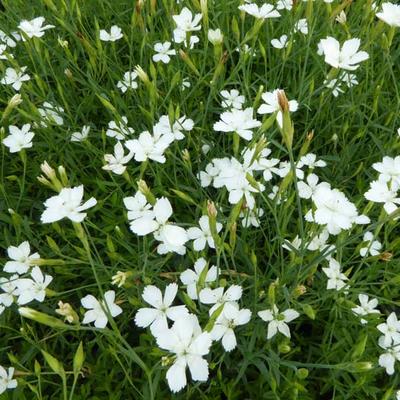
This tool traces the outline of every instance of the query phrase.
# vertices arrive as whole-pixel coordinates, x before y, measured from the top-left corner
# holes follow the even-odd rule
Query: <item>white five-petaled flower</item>
[[[113,137],[118,140],[123,140],[130,136],[134,133],[134,129],[128,126],[128,120],[126,116],[122,116],[119,121],[110,121],[108,124],[108,128],[106,132],[106,136]]]
[[[378,343],[380,347],[386,350],[386,352],[380,355],[378,363],[381,367],[385,368],[388,375],[394,375],[394,367],[396,360],[400,362],[400,343],[398,342],[391,345],[387,345],[385,341],[385,337],[381,336],[378,340]]]
[[[152,206],[147,201],[146,197],[139,191],[133,196],[127,197],[123,199],[124,204],[128,211],[127,215],[129,220],[133,221],[139,218],[145,217],[152,218],[153,216],[153,211],[151,210]]]
[[[61,116],[64,111],[63,107],[55,106],[48,102],[44,102],[41,109],[40,107],[38,110],[39,114],[40,114],[41,118],[40,124],[45,127],[48,127],[47,123],[49,123],[59,125],[63,125],[63,120],[62,116]]]
[[[215,245],[214,240],[212,236],[209,221],[209,216],[202,216],[199,220],[199,224],[200,228],[196,227],[189,228],[187,232],[190,240],[193,240],[193,246],[194,250],[199,251],[203,250],[206,247],[207,243],[209,247],[214,249]],[[222,227],[222,223],[216,222],[216,229],[217,233],[221,231]]]
[[[381,312],[376,308],[378,304],[378,300],[376,299],[369,299],[368,295],[364,294],[359,294],[358,298],[360,303],[361,304],[351,309],[353,313],[359,316],[365,316],[369,314],[378,314]],[[367,321],[365,319],[361,318],[361,323],[366,325]]]
[[[137,77],[137,73],[134,71],[128,71],[124,73],[123,78],[122,80],[117,82],[117,87],[122,91],[120,92],[124,93],[129,89],[136,89],[138,88],[138,84],[136,81]]]
[[[18,91],[21,89],[23,82],[31,80],[29,75],[24,73],[27,67],[25,66],[23,67],[22,67],[17,70],[13,68],[9,67],[7,68],[4,76],[1,80],[0,83],[12,86],[14,90]]]
[[[271,44],[274,48],[278,49],[282,49],[287,47],[289,43],[288,38],[289,37],[285,34],[281,36],[277,40],[276,38],[271,40]]]
[[[109,41],[114,42],[122,38],[123,36],[122,30],[117,25],[113,25],[110,30],[110,32],[105,31],[107,30],[101,29],[99,34],[100,40],[105,41]]]
[[[94,322],[94,326],[97,328],[105,328],[108,322],[107,311],[109,312],[112,317],[116,317],[122,313],[122,309],[115,302],[115,292],[111,290],[104,293],[104,300],[99,301],[92,295],[87,295],[81,299],[81,303],[84,308],[88,310],[85,313],[82,323],[87,324]]]
[[[385,2],[383,3],[382,4],[382,11],[377,13],[376,12],[376,16],[387,24],[393,27],[400,27],[400,5],[398,4],[394,4],[390,2]]]
[[[380,251],[382,247],[382,244],[377,240],[373,240],[375,235],[371,232],[366,232],[363,237],[363,242],[366,242],[366,246],[361,248],[360,249],[360,256],[365,257],[368,253],[372,256],[376,256],[380,254]]]
[[[178,15],[173,15],[173,19],[176,24],[176,27],[173,32],[174,38],[175,43],[186,43],[187,33],[200,30],[201,28],[200,22],[202,18],[202,14],[197,14],[193,15],[191,11],[185,6]],[[192,35],[189,44],[191,48],[194,43],[200,41],[197,36]]]
[[[138,138],[129,140],[125,142],[125,145],[132,154],[135,160],[139,162],[143,162],[149,159],[161,163],[165,163],[166,159],[164,154],[174,139],[173,135],[170,133],[162,134],[158,134],[155,129],[153,135],[147,131],[141,132]]]
[[[19,294],[19,292],[17,284],[19,278],[19,274],[14,274],[8,278],[4,277],[0,277],[0,288],[4,292],[0,294],[0,304],[6,306],[4,307],[9,307],[14,301],[14,300]]]
[[[50,223],[58,221],[64,218],[67,218],[74,222],[82,222],[86,216],[86,213],[82,212],[96,205],[97,203],[96,199],[92,197],[82,205],[82,201],[84,193],[84,189],[83,185],[71,188],[63,188],[58,195],[52,197],[46,200],[44,204],[46,208],[41,217],[41,223]]]
[[[91,128],[87,125],[84,125],[81,131],[73,132],[71,136],[71,141],[74,142],[80,142],[86,140],[89,134]]]
[[[327,289],[333,289],[338,291],[346,287],[346,285],[345,281],[348,280],[347,276],[341,272],[341,266],[335,259],[331,258],[329,260],[329,268],[322,268],[323,271],[328,278],[327,287]]]
[[[209,315],[211,315],[220,307],[230,303],[236,303],[241,298],[242,294],[242,287],[238,285],[233,285],[225,290],[222,286],[215,289],[207,288],[202,289],[199,294],[199,299],[201,303],[206,304],[213,304],[209,311]]]
[[[219,28],[214,30],[210,29],[207,36],[209,41],[214,45],[218,45],[222,43],[223,41],[223,35],[220,29]]]
[[[254,108],[250,107],[243,110],[233,109],[230,111],[223,112],[220,116],[220,121],[216,122],[213,127],[214,131],[231,132],[237,133],[241,137],[246,140],[251,140],[253,135],[252,129],[257,128],[261,126],[261,122],[253,118],[253,109]]]
[[[12,48],[16,47],[17,43],[17,42],[21,40],[21,36],[17,33],[19,32],[11,32],[11,35],[7,35],[4,31],[0,30],[0,43],[5,43],[3,44],[7,47],[12,47]]]
[[[241,96],[239,91],[235,89],[233,89],[229,91],[227,90],[223,90],[219,93],[223,98],[221,104],[223,108],[228,109],[232,108],[237,109],[242,109],[242,107],[245,101],[245,98],[242,94]]]
[[[46,294],[46,289],[53,279],[53,277],[46,274],[44,275],[39,267],[36,266],[32,268],[30,275],[32,279],[28,278],[21,278],[16,281],[19,296],[17,301],[19,305],[24,305],[34,300],[41,302],[43,302],[45,298]]]
[[[273,305],[272,309],[268,309],[261,311],[257,313],[260,318],[268,323],[267,339],[271,339],[273,337],[279,332],[286,336],[286,337],[290,338],[290,331],[288,323],[299,317],[300,314],[296,311],[292,309],[288,309],[280,313],[276,305]]]
[[[330,186],[329,184],[325,182],[320,182],[319,184],[319,180],[318,176],[312,173],[307,176],[306,181],[298,181],[297,183],[299,195],[299,197],[306,199],[307,199],[311,198],[316,191],[319,186],[325,186],[329,188]]]
[[[200,283],[201,285],[200,279],[203,278],[204,280],[203,284],[206,286],[213,282],[217,279],[218,272],[218,268],[214,265],[209,268],[205,271],[206,266],[207,268],[207,261],[203,258],[198,258],[194,264],[194,270],[188,269],[184,271],[180,274],[180,279],[183,284],[187,286],[187,293],[190,298],[194,300],[198,300],[198,292],[204,287],[199,287]]]
[[[129,162],[133,156],[132,151],[125,155],[123,146],[121,142],[117,142],[114,147],[114,154],[104,154],[104,160],[108,163],[101,168],[112,172],[118,175],[122,175],[126,170],[126,166],[125,164]]]
[[[222,344],[224,348],[227,352],[232,351],[236,347],[237,343],[236,337],[234,332],[234,328],[238,326],[247,324],[250,320],[251,316],[251,311],[248,309],[239,309],[238,305],[234,303],[229,303],[224,306],[223,310],[217,318],[213,328],[210,333],[213,340],[222,340]]]
[[[13,389],[17,387],[17,380],[13,378],[14,372],[14,368],[9,366],[8,371],[4,368],[5,367],[0,366],[0,395],[6,391],[8,389]]]
[[[399,187],[397,181],[397,180],[391,183],[384,180],[381,178],[378,180],[370,182],[370,188],[364,195],[367,200],[378,203],[384,203],[383,207],[386,212],[390,214],[397,210],[398,206],[400,203],[400,199],[397,192]]]
[[[364,51],[358,51],[360,46],[360,39],[355,38],[345,41],[342,47],[341,47],[339,42],[333,37],[328,37],[321,40],[318,45],[318,53],[325,56],[325,62],[335,68],[349,70],[351,71],[356,70],[361,62],[367,60],[369,57],[368,53]]]
[[[379,172],[379,180],[392,183],[393,184],[397,184],[396,189],[400,186],[400,156],[397,156],[394,158],[387,156],[382,158],[382,162],[374,163],[372,166],[375,170]]]
[[[28,272],[29,268],[35,265],[35,260],[40,259],[40,255],[37,253],[30,254],[31,252],[29,241],[25,241],[18,246],[12,246],[8,247],[7,252],[8,256],[12,261],[7,262],[4,267],[4,272],[11,273],[23,274]]]
[[[273,5],[265,3],[260,8],[257,4],[253,3],[249,3],[251,4],[246,4],[239,6],[239,9],[256,18],[261,19],[273,18],[280,17],[280,13],[276,10],[275,10]]]
[[[32,140],[34,136],[34,133],[30,131],[31,125],[29,124],[24,124],[20,129],[16,126],[10,125],[9,128],[10,135],[3,139],[3,144],[9,148],[11,153],[18,152],[25,148],[32,148]]]
[[[173,212],[170,202],[167,198],[163,197],[157,200],[152,210],[150,208],[146,208],[146,204],[142,204],[143,200],[141,198],[137,198],[139,207],[145,207],[146,211],[135,215],[135,211],[127,217],[130,219],[130,227],[131,231],[140,236],[143,236],[153,232],[155,239],[161,242],[157,248],[158,254],[164,254],[170,252],[175,252],[181,255],[185,254],[186,250],[184,245],[189,239],[186,230],[183,228],[168,222],[169,219]],[[125,201],[126,206],[135,208],[135,201],[129,200],[127,205]]]
[[[393,311],[387,318],[386,322],[378,325],[377,328],[384,336],[383,342],[386,346],[390,346],[394,344],[400,344],[400,320],[397,319],[397,316]]]
[[[25,41],[25,36],[29,38],[36,37],[42,37],[45,33],[45,31],[49,29],[54,28],[54,25],[43,25],[45,21],[45,17],[37,17],[31,20],[22,20],[18,26],[18,28],[22,31],[24,35],[22,35],[22,40]]]
[[[271,114],[276,112],[276,120],[281,128],[283,124],[283,116],[280,104],[279,103],[278,96],[281,90],[282,89],[276,89],[271,92],[264,92],[262,95],[262,99],[264,100],[264,104],[263,104],[258,108],[257,113],[262,114]],[[297,111],[298,107],[298,102],[295,100],[291,100],[288,102],[289,106],[289,112],[293,112]]]
[[[150,326],[151,333],[156,337],[163,334],[164,331],[168,329],[168,320],[177,321],[178,319],[188,315],[188,311],[185,305],[171,306],[177,294],[178,286],[176,283],[171,283],[165,288],[164,297],[162,294],[161,290],[155,286],[149,285],[145,287],[142,296],[144,301],[154,308],[140,308],[135,316],[135,322],[137,326],[144,328]]]
[[[197,319],[195,315],[190,314],[187,316],[179,319],[173,324],[172,328],[165,331],[161,334],[157,336],[157,343],[159,347],[174,354],[176,357],[172,366],[168,369],[166,377],[170,388],[172,392],[178,392],[187,385],[186,370],[188,366],[193,380],[203,382],[208,380],[208,362],[202,357],[208,354],[212,341],[211,335],[207,332],[202,332]]]
[[[171,42],[165,41],[167,42],[161,43],[156,43],[154,46],[154,51],[157,53],[152,56],[153,61],[156,62],[163,62],[164,64],[168,64],[171,60],[170,56],[172,55],[176,55],[176,51],[175,49],[171,49]]]
[[[357,209],[354,204],[350,202],[346,196],[340,191],[336,189],[332,189],[327,185],[318,185],[312,196],[313,202],[316,208],[313,216],[312,213],[305,214],[306,220],[325,226],[329,233],[333,235],[337,235],[343,230],[347,230],[351,228],[353,224],[365,224],[370,222],[369,218],[363,215],[359,215]]]

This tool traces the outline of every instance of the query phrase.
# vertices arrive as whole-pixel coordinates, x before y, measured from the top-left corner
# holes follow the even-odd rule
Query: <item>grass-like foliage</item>
[[[18,400],[241,399],[400,400],[400,312],[399,213],[400,195],[400,4],[368,0],[270,0],[270,4],[255,0],[4,0],[0,1],[0,133],[1,139],[0,202],[1,249],[0,296],[0,398]]]

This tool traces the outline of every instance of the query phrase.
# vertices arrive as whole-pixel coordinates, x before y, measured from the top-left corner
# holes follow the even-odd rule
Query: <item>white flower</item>
[[[275,172],[282,178],[283,178],[288,175],[291,170],[291,165],[289,161],[281,161],[279,165],[279,169]],[[296,165],[295,168],[296,177],[301,180],[304,179],[304,171],[298,166],[300,165]]]
[[[138,191],[134,197],[127,197],[123,199],[124,204],[128,211],[127,215],[129,220],[133,221],[139,218],[146,217],[152,219],[153,217],[153,211],[151,210],[152,206],[147,202],[146,197],[142,193]]]
[[[210,316],[220,307],[230,303],[235,303],[241,298],[242,294],[242,287],[238,285],[231,285],[225,292],[223,287],[219,287],[215,289],[207,288],[202,289],[199,294],[199,299],[201,303],[206,304],[213,304],[209,311]]]
[[[287,324],[288,323],[299,317],[300,314],[296,311],[292,309],[288,309],[280,313],[276,305],[273,305],[273,308],[264,310],[257,313],[260,318],[268,323],[268,328],[267,339],[271,339],[273,337],[279,332],[286,336],[286,337],[290,338],[290,330]]]
[[[29,241],[25,241],[18,246],[12,246],[8,247],[7,252],[8,256],[12,261],[7,261],[4,267],[4,272],[11,273],[23,274],[27,272],[31,266],[35,266],[35,260],[41,259],[38,253],[29,254],[31,253]]]
[[[0,83],[8,85],[11,85],[16,91],[20,90],[23,83],[23,82],[31,80],[29,75],[24,73],[27,67],[25,66],[20,68],[18,70],[9,67],[6,69],[5,76],[1,79]]]
[[[276,8],[279,10],[285,9],[287,10],[291,10],[293,6],[293,0],[278,0],[277,5],[276,3]]]
[[[157,287],[150,285],[145,287],[142,296],[144,301],[154,308],[140,308],[135,316],[135,322],[137,326],[144,328],[150,326],[151,333],[156,337],[164,333],[164,331],[168,329],[168,325],[167,318],[173,321],[177,321],[178,319],[188,315],[188,311],[184,305],[176,306],[171,306],[177,294],[178,286],[176,283],[171,283],[166,287],[164,295],[162,297],[162,292]]]
[[[322,160],[317,160],[316,155],[312,153],[307,153],[307,154],[301,157],[297,165],[298,168],[302,168],[303,166],[307,166],[312,169],[316,167],[326,167],[326,162]]]
[[[176,357],[172,366],[168,369],[166,377],[170,388],[172,392],[177,392],[186,386],[187,382],[186,373],[186,368],[188,366],[193,380],[205,382],[208,378],[208,362],[202,357],[208,354],[212,342],[211,335],[207,332],[202,332],[196,316],[192,315],[187,316],[179,319],[173,324],[172,328],[165,331],[157,337],[157,343],[159,347],[174,354]]]
[[[110,33],[103,29],[101,29],[99,34],[100,40],[105,41],[109,41],[114,42],[122,38],[123,36],[122,29],[115,25],[113,25],[110,30]]]
[[[260,225],[260,218],[264,215],[264,211],[262,208],[258,208],[250,209],[247,208],[246,210],[240,212],[239,217],[243,219],[242,220],[241,222],[243,227],[247,227],[246,228],[251,226],[255,227],[259,227]]]
[[[341,93],[344,93],[344,91],[341,87],[342,81],[339,79],[333,79],[329,80],[325,79],[323,83],[327,88],[331,89],[333,96],[336,97]]]
[[[218,317],[210,333],[213,340],[218,341],[222,339],[222,344],[225,350],[228,352],[232,351],[236,346],[237,342],[234,330],[237,326],[245,325],[250,321],[251,315],[251,311],[248,309],[239,309],[238,305],[234,303],[226,304],[222,312]]]
[[[257,113],[262,114],[271,114],[277,112],[276,118],[279,125],[281,128],[283,125],[283,116],[279,102],[278,95],[281,89],[276,89],[271,92],[266,92],[262,94],[262,99],[266,102],[258,108]],[[288,102],[289,106],[289,112],[293,112],[297,111],[298,107],[298,102],[295,100],[291,100]]]
[[[199,258],[194,264],[194,270],[188,269],[184,271],[180,274],[180,279],[183,284],[187,286],[187,293],[190,298],[194,300],[198,300],[198,290],[203,289],[199,286],[200,277],[204,276],[203,277],[205,285],[209,284],[217,279],[218,272],[218,268],[214,265],[207,269],[205,277],[203,272],[207,266],[207,261],[203,258]]]
[[[390,184],[383,180],[378,180],[370,183],[370,187],[368,191],[364,195],[366,199],[375,202],[380,203],[384,203],[383,208],[384,206],[385,211],[389,214],[397,210],[398,206],[400,203],[400,199],[397,194],[398,186],[397,180],[391,185],[393,189],[389,188]]]
[[[14,48],[17,44],[16,42],[20,41],[21,40],[21,36],[16,32],[12,32],[11,35],[12,36],[7,35],[4,31],[0,30],[0,42],[5,44],[5,46]]]
[[[223,35],[220,29],[219,28],[215,30],[210,29],[208,32],[208,39],[213,45],[217,45],[222,43],[223,41]]]
[[[319,44],[319,54],[325,56],[325,62],[335,68],[339,68],[352,71],[357,69],[359,66],[358,64],[368,59],[369,55],[364,51],[358,51],[360,46],[360,39],[355,38],[345,41],[342,47],[340,47],[340,43],[333,37],[328,37],[321,40]]]
[[[34,300],[41,302],[43,302],[45,298],[46,294],[46,289],[53,279],[53,277],[46,274],[44,276],[41,270],[38,266],[34,266],[30,274],[32,279],[26,278],[17,279],[16,283],[18,290],[19,296],[17,301],[19,305],[24,305]]]
[[[365,316],[369,314],[378,314],[381,312],[375,308],[378,306],[378,300],[376,299],[371,299],[370,301],[368,295],[364,294],[359,294],[358,299],[359,299],[360,305],[355,307],[351,309],[354,314],[361,316]],[[361,321],[362,324],[366,324],[367,322],[366,320],[362,318]]]
[[[300,32],[307,36],[308,32],[308,26],[307,19],[304,18],[299,20],[295,23],[294,30],[294,32]]]
[[[331,258],[331,255],[335,249],[335,247],[336,246],[327,244],[327,242],[329,238],[329,232],[325,229],[318,235],[314,236],[307,246],[307,249],[311,251],[318,251],[327,258]]]
[[[42,126],[47,127],[47,122],[58,125],[63,125],[63,119],[61,115],[64,111],[63,107],[55,106],[48,102],[44,102],[42,106],[44,108],[39,108],[38,111],[42,119],[40,123]]]
[[[193,16],[192,12],[186,7],[184,7],[179,15],[173,15],[173,19],[177,26],[174,32],[174,39],[176,43],[183,43],[186,39],[186,33],[200,30],[202,28],[199,24],[202,18],[202,14],[196,14]]]
[[[189,80],[187,79],[189,78],[184,78],[181,83],[181,87],[182,91],[187,89],[191,87],[191,84]]]
[[[251,129],[257,128],[261,126],[261,122],[253,119],[253,108],[249,107],[244,110],[240,110],[234,109],[225,112],[220,115],[220,121],[216,122],[213,127],[214,131],[231,132],[235,132],[241,137],[246,140],[251,140],[253,135]]]
[[[9,58],[13,58],[13,55],[8,53],[7,45],[3,44],[0,44],[0,60],[7,60]]]
[[[199,224],[200,228],[197,227],[189,228],[187,232],[189,239],[194,241],[193,243],[193,247],[195,251],[200,251],[206,247],[207,243],[209,247],[214,249],[215,245],[214,240],[211,233],[209,222],[209,216],[202,216],[199,220]],[[221,231],[222,227],[222,224],[217,222],[216,225],[216,229],[217,233]]]
[[[71,136],[71,141],[74,142],[80,142],[86,140],[89,134],[90,130],[90,126],[84,125],[81,131],[73,132]]]
[[[341,272],[341,266],[335,259],[331,258],[329,260],[329,268],[322,268],[323,271],[328,278],[327,287],[327,289],[333,289],[338,291],[345,287],[346,287],[346,285],[345,281],[348,280],[347,276]]]
[[[45,34],[45,30],[49,29],[54,28],[54,25],[43,25],[45,21],[45,17],[38,17],[31,20],[22,20],[18,26],[18,28],[25,34],[23,35],[22,36],[22,40],[25,41],[25,35],[29,38],[36,37],[41,37]]]
[[[273,5],[269,4],[263,4],[260,8],[257,4],[253,3],[249,3],[251,4],[246,4],[239,6],[239,9],[256,18],[263,19],[280,17],[280,13],[276,10],[275,10]]]
[[[125,172],[126,168],[125,164],[129,162],[133,158],[133,153],[129,152],[126,156],[124,153],[124,149],[122,143],[118,141],[114,148],[114,154],[104,154],[104,160],[108,163],[102,167],[105,170],[111,171],[117,175],[121,175]]]
[[[312,199],[316,208],[313,218],[313,221],[318,224],[325,226],[330,234],[337,235],[343,230],[347,230],[351,228],[353,224],[362,224],[369,223],[369,218],[358,214],[357,210],[354,204],[349,201],[343,193],[336,189],[332,189],[327,185],[318,185],[312,196]]]
[[[238,90],[234,89],[233,89],[229,91],[228,90],[224,90],[220,93],[223,98],[223,100],[221,104],[223,108],[227,108],[242,109],[242,107],[245,101],[245,97],[241,95],[240,94]]]
[[[171,134],[159,135],[155,133],[152,135],[149,131],[145,131],[140,133],[139,138],[126,141],[125,145],[128,149],[133,155],[135,160],[139,162],[143,162],[149,159],[161,163],[165,163],[166,159],[164,153],[173,141],[174,139]]]
[[[390,2],[384,2],[386,3],[382,3],[382,11],[377,13],[376,14],[377,17],[389,25],[393,27],[400,27],[400,5],[398,4],[394,4]]]
[[[400,361],[400,344],[396,343],[396,344],[392,346],[386,344],[383,335],[378,341],[379,346],[388,351],[385,353],[380,355],[379,360],[379,365],[386,369],[386,373],[389,375],[394,375],[394,367],[396,360]]]
[[[271,40],[271,44],[273,47],[278,49],[282,49],[287,47],[289,43],[288,41],[288,37],[285,33],[284,35],[280,36],[280,38]]]
[[[115,139],[119,140],[123,140],[125,139],[134,133],[134,129],[128,126],[128,120],[126,116],[121,116],[120,120],[114,121],[110,121],[108,124],[108,128],[106,132],[106,135],[110,137],[115,137]]]
[[[152,58],[154,62],[158,62],[162,61],[164,64],[168,64],[170,61],[170,56],[172,55],[176,55],[176,53],[175,49],[170,49],[171,47],[171,42],[165,41],[167,42],[161,43],[156,43],[154,46],[154,50],[157,54],[154,54]]]
[[[282,243],[282,247],[290,252],[294,252],[299,251],[302,243],[302,241],[298,235],[296,235],[294,239],[291,241],[285,240],[283,244]]]
[[[9,367],[7,372],[5,368],[1,366],[0,367],[0,395],[6,391],[8,389],[13,389],[17,387],[17,380],[13,378],[14,373],[14,369],[13,367]]]
[[[123,78],[122,80],[117,82],[117,87],[122,91],[120,92],[124,93],[129,89],[134,89],[138,88],[138,85],[136,81],[137,75],[138,74],[134,71],[128,71],[124,73]]]
[[[64,218],[67,218],[74,222],[82,222],[86,216],[86,213],[82,212],[96,205],[97,203],[96,199],[93,197],[81,205],[85,188],[81,185],[73,188],[63,188],[58,195],[52,197],[46,200],[44,204],[46,208],[41,217],[41,223],[50,223],[58,221]]]
[[[398,320],[396,315],[393,311],[387,318],[386,322],[378,325],[377,328],[383,335],[383,342],[385,346],[390,346],[394,344],[400,344],[400,320]]]
[[[122,313],[122,309],[115,302],[115,292],[111,290],[104,293],[104,300],[99,301],[92,295],[87,295],[81,299],[81,303],[84,308],[88,310],[85,313],[82,323],[87,324],[94,322],[94,326],[97,328],[105,328],[108,322],[107,311],[114,318]]]
[[[18,152],[25,148],[32,148],[32,140],[35,134],[30,131],[31,125],[29,124],[24,124],[21,129],[16,126],[10,125],[9,128],[10,135],[3,139],[3,144],[9,148],[11,153]]]
[[[187,131],[187,132],[191,131],[194,127],[194,122],[192,119],[188,118],[184,115],[177,120],[171,125],[168,115],[162,115],[157,123],[153,127],[154,136],[157,137],[165,136],[170,140],[181,140],[185,138],[183,131]]]
[[[397,189],[400,185],[400,156],[396,156],[395,158],[390,158],[392,157],[384,156],[382,162],[375,163],[371,166],[380,173],[379,180],[380,180],[397,184]]]
[[[1,277],[0,280],[0,286],[1,290],[5,293],[0,293],[0,304],[5,305],[3,306],[8,307],[14,302],[14,298],[18,296],[19,292],[17,284],[19,277],[20,276],[16,274],[11,276],[10,277],[10,278]]]
[[[318,188],[319,187],[325,187],[329,188],[330,186],[328,183],[324,182],[318,183],[319,179],[317,175],[313,174],[309,174],[306,179],[306,182],[302,181],[298,181],[297,183],[299,195],[299,197],[306,199],[308,199],[312,197]]]
[[[168,252],[176,252],[182,255],[187,251],[184,245],[189,239],[186,230],[178,226],[168,223],[168,220],[173,213],[171,205],[168,199],[163,197],[157,200],[151,212],[145,212],[130,222],[130,227],[131,231],[140,236],[143,236],[153,232],[155,239],[161,242],[158,246],[157,250],[159,254],[164,254]]]
[[[363,237],[363,242],[367,242],[367,243],[366,247],[364,247],[360,248],[360,256],[365,257],[368,253],[372,256],[376,256],[380,254],[380,251],[382,247],[382,244],[377,240],[373,240],[375,235],[371,232],[366,232]]]

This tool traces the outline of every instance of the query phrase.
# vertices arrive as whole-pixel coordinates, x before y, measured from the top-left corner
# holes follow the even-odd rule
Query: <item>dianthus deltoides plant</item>
[[[2,0],[0,32],[1,144],[0,203],[2,270],[0,280],[0,399],[31,399],[400,399],[400,282],[398,225],[400,198],[400,5],[388,2],[337,0],[278,0],[269,3],[229,0],[70,0]]]

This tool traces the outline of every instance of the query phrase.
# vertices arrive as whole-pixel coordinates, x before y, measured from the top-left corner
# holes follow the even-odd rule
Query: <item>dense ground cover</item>
[[[269,4],[222,0],[69,0],[3,0],[0,4],[0,100],[1,136],[0,209],[2,270],[0,280],[0,399],[395,399],[400,386],[400,282],[398,213],[400,178],[400,35],[400,6],[378,1],[276,1]]]

